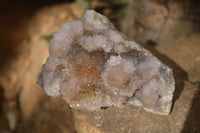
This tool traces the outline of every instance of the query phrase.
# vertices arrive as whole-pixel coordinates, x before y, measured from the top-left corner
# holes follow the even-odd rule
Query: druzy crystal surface
[[[75,21],[64,25],[59,31],[55,33],[53,38],[50,43],[49,49],[50,55],[47,59],[38,78],[38,83],[40,84],[47,95],[62,98],[73,108],[91,110],[97,110],[102,107],[115,106],[119,106],[125,103],[132,105],[141,106],[147,111],[153,112],[153,113],[166,115],[170,112],[175,85],[172,70],[161,62],[148,51],[134,41],[128,41],[124,35],[118,31],[106,17],[92,10],[87,10],[81,20]]]

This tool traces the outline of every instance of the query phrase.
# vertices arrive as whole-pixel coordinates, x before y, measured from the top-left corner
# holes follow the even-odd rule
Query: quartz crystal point
[[[134,41],[128,41],[124,35],[118,31],[106,17],[92,10],[87,10],[81,20],[75,21],[64,25],[59,31],[55,33],[53,38],[50,43],[49,49],[50,55],[43,66],[37,82],[40,84],[47,95],[62,98],[73,108],[91,110],[97,110],[102,107],[115,106],[119,106],[125,103],[137,106],[142,106],[147,111],[159,114],[166,115],[170,112],[175,85],[172,70],[161,62],[148,51]]]

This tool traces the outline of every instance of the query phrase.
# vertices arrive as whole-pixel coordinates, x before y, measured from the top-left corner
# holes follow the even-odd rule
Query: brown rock
[[[200,131],[199,125],[200,123],[200,116],[198,112],[197,112],[200,108],[200,96],[198,88],[188,82],[181,82],[177,84],[176,89],[183,89],[182,94],[179,93],[174,95],[176,99],[174,106],[170,115],[168,116],[163,116],[151,114],[146,112],[140,108],[126,105],[119,107],[121,108],[114,107],[110,107],[106,109],[102,109],[98,111],[89,111],[73,110],[73,114],[75,121],[75,127],[78,132],[83,133],[90,133],[94,132],[105,133],[143,133],[145,132],[156,133],[160,132],[165,133],[180,133],[184,129],[185,132],[189,132],[191,131],[196,132]],[[190,111],[194,111],[191,118],[189,118],[192,112]],[[184,83],[184,88],[181,87]],[[178,94],[181,96],[178,98]],[[178,91],[174,92],[177,93]]]

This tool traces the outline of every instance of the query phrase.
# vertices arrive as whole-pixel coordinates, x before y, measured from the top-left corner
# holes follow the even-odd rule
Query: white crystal
[[[119,106],[124,103],[128,103],[132,105],[141,106],[148,111],[159,114],[168,114],[171,108],[174,89],[174,80],[172,70],[161,62],[148,51],[134,41],[128,41],[122,33],[118,32],[108,19],[104,16],[92,10],[87,10],[82,19],[65,25],[56,33],[50,43],[49,49],[50,55],[42,69],[42,71],[38,79],[38,83],[42,86],[47,95],[64,98],[63,99],[73,108],[92,110],[96,110],[102,107],[115,106]]]

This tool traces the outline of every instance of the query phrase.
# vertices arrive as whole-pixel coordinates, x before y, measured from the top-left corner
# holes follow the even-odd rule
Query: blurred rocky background
[[[0,3],[0,98],[0,133],[92,133],[156,133],[160,132],[169,133],[200,133],[200,92],[199,88],[200,82],[200,2],[197,0],[133,0],[44,0],[40,1],[32,0],[1,0]],[[115,26],[131,40],[135,40],[151,51],[157,57],[173,69],[174,75],[176,82],[176,88],[174,95],[173,107],[169,116],[161,116],[148,113],[137,107],[133,107],[125,105],[119,108],[113,107],[96,111],[87,111],[73,110],[68,107],[63,100],[46,96],[43,92],[41,87],[36,84],[37,77],[43,64],[48,56],[48,46],[53,34],[64,24],[81,18],[82,15],[86,9],[93,9],[108,16]]]

